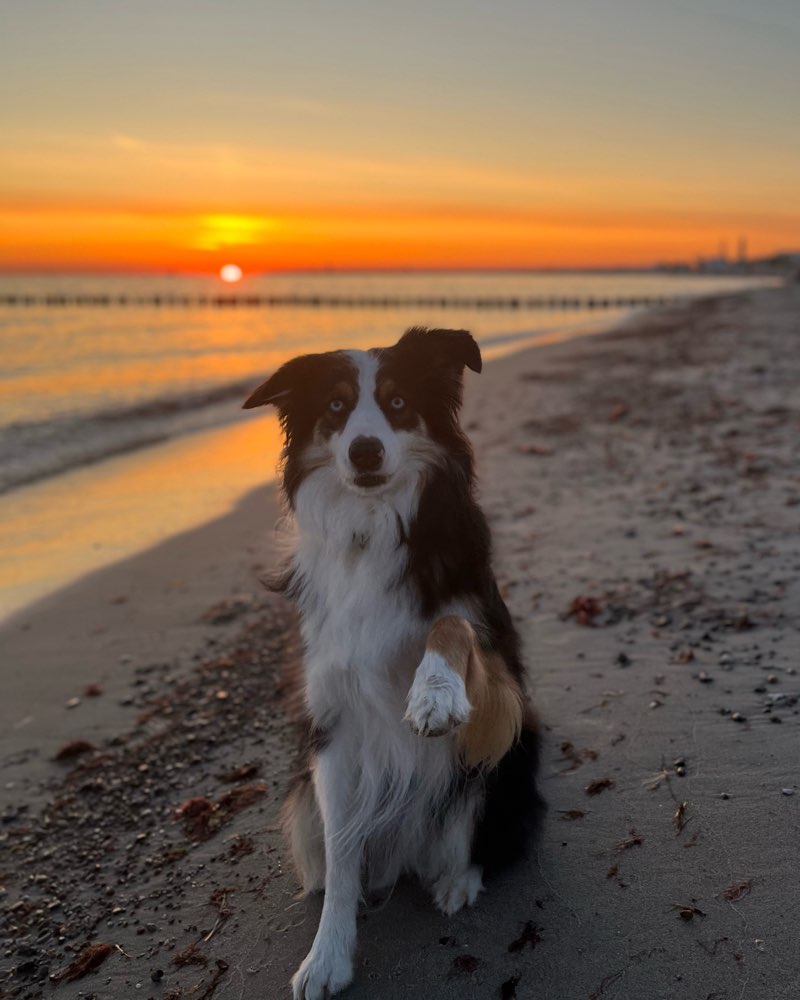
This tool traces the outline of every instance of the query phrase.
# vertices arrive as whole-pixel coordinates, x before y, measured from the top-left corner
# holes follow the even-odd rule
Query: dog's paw
[[[422,736],[440,736],[453,730],[468,719],[471,710],[463,680],[438,653],[428,651],[417,669],[408,697],[405,718],[415,733]]]
[[[457,912],[465,906],[473,905],[478,895],[483,889],[481,868],[473,866],[456,875],[448,874],[439,878],[433,887],[434,902],[440,911],[449,916]]]
[[[292,979],[293,1000],[324,1000],[342,990],[353,980],[353,965],[350,957],[336,950],[320,946],[315,942],[311,950],[298,969]]]

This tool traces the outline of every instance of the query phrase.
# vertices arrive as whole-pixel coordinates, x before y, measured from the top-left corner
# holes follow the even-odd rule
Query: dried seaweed
[[[559,819],[563,821],[575,821],[583,818],[587,815],[587,811],[576,809],[571,809],[569,810],[559,810]]]
[[[590,796],[595,796],[607,789],[613,787],[614,783],[613,780],[607,777],[593,779],[585,788],[585,793]]]
[[[632,828],[629,832],[629,836],[619,841],[616,845],[615,849],[618,851],[626,850],[636,846],[640,846],[643,842],[643,837]]]
[[[53,983],[70,982],[75,981],[98,969],[116,949],[116,945],[106,942],[100,942],[87,946],[71,964],[51,977]]]
[[[752,879],[746,879],[733,883],[723,890],[720,894],[724,899],[730,902],[737,902],[749,894],[752,888]]]

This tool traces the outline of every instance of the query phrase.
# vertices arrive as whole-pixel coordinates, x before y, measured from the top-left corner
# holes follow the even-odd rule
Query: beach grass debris
[[[219,779],[224,782],[230,784],[245,781],[258,775],[261,769],[261,765],[256,762],[246,764],[223,773],[219,775]]]
[[[578,595],[572,601],[561,617],[563,621],[573,617],[577,624],[587,627],[594,627],[596,618],[603,612],[602,602],[598,598],[588,595]]]
[[[560,820],[565,821],[574,821],[582,819],[587,815],[586,811],[578,809],[569,809],[567,810],[558,810]]]
[[[638,834],[634,828],[631,828],[628,836],[619,841],[615,846],[615,850],[620,852],[637,846],[641,846],[644,839],[642,835]]]
[[[607,988],[619,980],[624,974],[623,969],[615,972],[610,973],[603,978],[597,989],[590,994],[588,1000],[600,1000],[600,998],[605,992]]]
[[[227,895],[235,890],[221,887],[214,890],[208,903],[217,910],[217,917],[214,924],[211,929],[203,938],[203,943],[207,943],[214,935],[219,928],[228,918],[233,911],[227,906]]]
[[[201,841],[209,839],[232,816],[253,804],[267,794],[267,786],[263,783],[253,783],[234,788],[224,794],[215,802],[201,796],[193,797],[180,804],[174,811],[174,818],[182,822],[185,834],[192,840]]]
[[[255,844],[252,838],[244,835],[234,835],[231,839],[231,843],[229,849],[229,858],[234,861],[246,856],[253,854],[255,851]]]
[[[608,789],[614,786],[613,780],[607,777],[593,779],[585,788],[585,793],[590,796],[595,796]]]
[[[686,801],[681,801],[677,803],[673,816],[673,821],[676,831],[676,836],[679,836],[689,820],[686,815],[688,804]]]
[[[114,944],[107,942],[98,942],[88,946],[65,968],[49,977],[54,983],[73,982],[78,980],[98,969],[117,948]]]
[[[206,966],[209,959],[198,950],[198,942],[192,942],[176,954],[173,958],[173,964],[179,967],[184,967],[190,965],[199,965]]]
[[[63,761],[72,760],[84,754],[93,752],[97,749],[95,745],[86,740],[76,739],[63,744],[53,758],[54,761]]]
[[[598,757],[597,751],[586,748],[578,750],[571,741],[566,740],[561,742],[560,747],[562,757],[566,760],[570,762],[570,766],[559,773],[570,773],[576,770],[587,761],[596,761]]]
[[[508,953],[516,953],[522,951],[527,945],[532,951],[541,940],[540,928],[531,920],[526,921],[519,936],[508,945]]]
[[[738,902],[746,896],[750,894],[753,882],[752,879],[744,879],[733,883],[725,888],[720,894],[723,898],[729,902]]]
[[[229,968],[229,964],[225,960],[217,958],[215,962],[216,967],[209,982],[206,987],[205,991],[199,996],[198,1000],[210,1000],[214,995],[221,980]]]

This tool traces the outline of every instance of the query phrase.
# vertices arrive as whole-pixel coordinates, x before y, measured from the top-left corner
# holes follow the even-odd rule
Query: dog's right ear
[[[285,409],[290,397],[302,391],[311,384],[313,373],[317,366],[320,354],[314,354],[297,357],[287,362],[275,371],[271,377],[254,391],[243,404],[244,410],[273,403],[281,410]]]

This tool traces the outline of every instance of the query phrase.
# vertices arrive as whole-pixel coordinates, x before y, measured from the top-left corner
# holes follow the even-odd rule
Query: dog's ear
[[[285,409],[286,404],[292,395],[302,393],[304,389],[310,388],[321,357],[319,354],[299,356],[287,362],[275,371],[271,377],[254,391],[243,404],[244,410],[273,403],[281,410]]]
[[[422,327],[412,327],[406,331],[397,344],[398,348],[415,350],[432,361],[447,367],[455,367],[462,371],[465,366],[478,374],[482,368],[481,353],[477,343],[467,330],[433,329]]]

